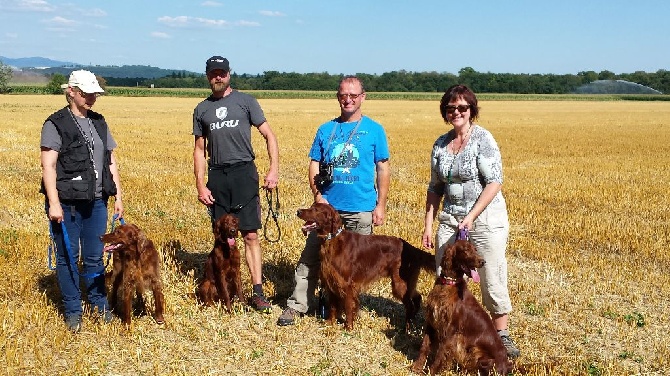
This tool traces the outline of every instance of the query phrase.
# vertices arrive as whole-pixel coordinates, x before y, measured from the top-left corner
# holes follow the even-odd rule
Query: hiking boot
[[[292,308],[288,307],[282,313],[279,317],[277,321],[277,325],[280,326],[286,326],[293,325],[295,322],[296,317],[302,316],[301,315],[301,313]]]
[[[256,311],[264,313],[271,313],[272,307],[265,296],[254,294],[251,298],[251,307],[255,309]]]
[[[500,331],[499,333],[502,341],[506,349],[508,358],[516,358],[520,356],[520,351],[516,346],[514,342],[511,337],[507,331]]]
[[[80,315],[75,315],[67,317],[66,316],[65,323],[68,330],[74,333],[78,333],[81,329],[82,319]]]

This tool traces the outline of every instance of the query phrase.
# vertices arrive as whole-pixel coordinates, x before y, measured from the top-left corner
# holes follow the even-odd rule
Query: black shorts
[[[251,162],[241,162],[230,165],[223,165],[209,166],[207,186],[216,202],[210,208],[210,214],[212,218],[212,223],[225,214],[235,214],[239,219],[239,229],[243,231],[257,230],[261,228],[261,210],[259,194],[259,177],[255,163]]]

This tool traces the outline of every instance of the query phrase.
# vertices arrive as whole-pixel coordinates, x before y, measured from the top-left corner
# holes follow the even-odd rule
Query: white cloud
[[[198,24],[210,27],[217,27],[228,26],[231,24],[227,21],[225,20],[217,20],[201,18],[193,18],[194,22]]]
[[[95,8],[89,10],[83,11],[81,12],[85,14],[83,15],[94,17],[105,17],[107,16],[107,12],[99,8]]]
[[[281,17],[286,16],[284,13],[277,11],[261,10],[259,13],[264,16],[273,17]]]
[[[158,22],[164,24],[168,26],[176,27],[180,27],[187,26],[189,17],[184,16],[172,17],[167,16],[163,16],[158,18]]]
[[[168,39],[172,37],[168,34],[163,32],[151,32],[150,35],[155,38]]]
[[[76,21],[64,18],[60,16],[56,16],[50,19],[42,21],[46,23],[56,26],[72,26],[76,24]]]
[[[168,16],[164,16],[157,19],[158,22],[166,26],[176,28],[228,28],[233,26],[244,27],[257,27],[262,25],[259,22],[242,20],[232,22],[225,20],[210,19],[198,17],[182,16],[172,17]]]
[[[238,26],[251,27],[256,27],[260,26],[260,23],[252,21],[249,21],[241,20],[234,23]]]
[[[19,35],[16,33],[5,33],[5,36],[10,39],[14,39],[18,38]]]
[[[53,12],[56,8],[48,3],[47,1],[41,0],[4,0],[0,2],[0,9],[8,10],[13,11],[21,11],[44,12]]]
[[[214,1],[205,1],[201,3],[201,6],[208,7],[219,7],[223,5],[222,3]]]

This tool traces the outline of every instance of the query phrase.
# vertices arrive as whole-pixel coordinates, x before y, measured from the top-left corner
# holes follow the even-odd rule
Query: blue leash
[[[469,240],[469,233],[467,228],[462,228],[464,229],[459,229],[458,234],[457,232],[456,240]]]
[[[53,255],[56,251],[56,247],[52,225],[52,221],[49,221],[49,229],[50,243],[48,246],[48,267],[51,271],[56,269],[52,262]],[[61,222],[61,226],[67,255],[71,266],[76,267],[70,244],[69,236],[64,222]],[[108,253],[103,272],[80,275],[82,277],[91,279],[103,274],[111,258],[111,253]],[[111,221],[111,228],[110,232],[114,231],[115,223],[119,215],[114,214]],[[119,221],[121,225],[125,225],[125,220],[121,217]]]

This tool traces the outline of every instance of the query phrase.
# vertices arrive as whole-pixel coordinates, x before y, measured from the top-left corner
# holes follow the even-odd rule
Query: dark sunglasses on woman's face
[[[97,98],[102,95],[100,94],[102,93],[87,93],[78,88],[77,87],[76,91],[79,92],[82,97],[93,97]]]
[[[446,112],[450,114],[454,113],[457,109],[459,113],[463,113],[469,110],[470,106],[471,105],[459,105],[457,106],[453,105],[450,105],[446,106]]]

